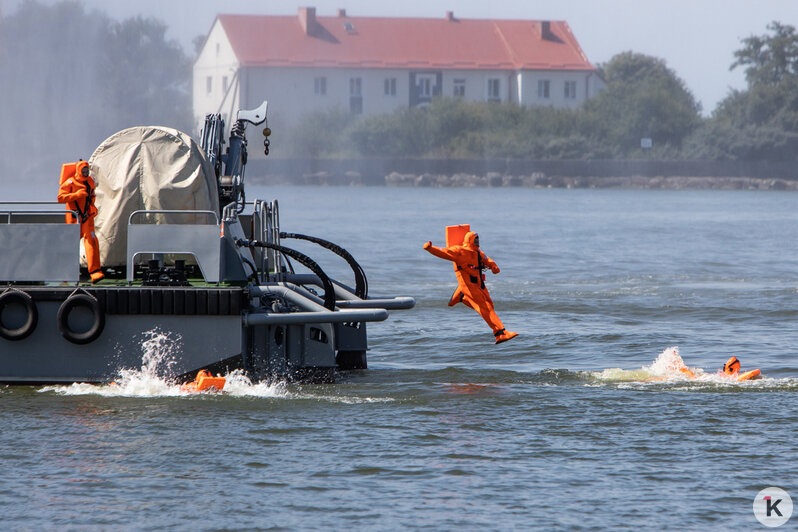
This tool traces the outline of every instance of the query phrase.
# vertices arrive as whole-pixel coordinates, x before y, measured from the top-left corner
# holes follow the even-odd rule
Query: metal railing
[[[219,283],[221,274],[220,228],[218,215],[214,211],[200,210],[139,210],[130,214],[128,221],[127,261],[127,281],[132,282],[134,278],[134,264],[137,256],[148,254],[188,254],[194,257],[206,282]],[[208,224],[142,223],[134,223],[135,218],[145,215],[201,215],[212,216],[213,222]]]
[[[13,224],[12,217],[17,216],[45,216],[64,215],[71,212],[77,219],[78,213],[73,210],[65,210],[63,206],[59,209],[35,210],[28,209],[24,210],[10,209],[0,209],[0,217],[5,217],[5,224]],[[40,205],[53,206],[62,205],[57,202],[23,201],[0,201],[0,206],[31,206]]]
[[[128,221],[128,225],[144,225],[142,224],[135,224],[133,220],[136,216],[141,215],[165,214],[174,215],[205,215],[212,216],[214,221],[213,225],[219,225],[219,219],[216,212],[207,210],[137,210],[130,214]],[[165,225],[181,225],[179,224],[162,224]],[[198,224],[189,224],[193,226]]]

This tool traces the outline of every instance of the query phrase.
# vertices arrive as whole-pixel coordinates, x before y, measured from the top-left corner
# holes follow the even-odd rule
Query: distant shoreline
[[[675,190],[782,190],[787,191],[798,190],[798,181],[778,178],[673,176],[583,177],[572,177],[535,175],[531,176],[508,176],[497,174],[491,174],[482,176],[465,174],[445,175],[423,174],[400,174],[395,172],[381,178],[377,176],[366,177],[354,172],[339,175],[321,172],[297,176],[273,175],[247,177],[248,182],[266,185],[323,186],[369,186],[435,188],[509,188],[513,187],[532,188],[597,189],[652,189]]]
[[[251,159],[247,171],[247,180],[254,183],[299,185],[344,186],[432,187],[461,187],[591,188],[751,190],[798,190],[798,164],[787,162],[613,160],[588,161],[580,160],[564,160],[556,161],[473,159],[468,160],[432,159],[377,158],[371,159]]]

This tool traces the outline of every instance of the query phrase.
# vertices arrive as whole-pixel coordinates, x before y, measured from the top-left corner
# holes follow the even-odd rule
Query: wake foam
[[[684,371],[691,371],[698,378],[707,376],[702,368],[692,368],[687,366],[680,355],[678,346],[673,346],[663,350],[650,365],[634,370],[626,370],[619,368],[609,368],[599,372],[591,372],[591,376],[599,380],[609,382],[639,381],[694,380]]]
[[[157,329],[145,333],[141,343],[142,355],[140,368],[124,368],[119,370],[117,379],[108,384],[73,383],[69,385],[51,386],[43,387],[38,391],[70,396],[93,395],[107,397],[139,397],[143,398],[166,397],[199,397],[220,396],[291,399],[296,400],[313,400],[338,403],[351,404],[392,401],[394,399],[350,396],[331,394],[302,392],[300,387],[292,387],[285,381],[262,382],[254,383],[240,370],[235,370],[223,375],[226,380],[223,392],[212,390],[200,392],[184,390],[179,382],[163,376],[172,374],[172,370],[182,352],[182,336]]]
[[[95,395],[105,397],[140,397],[144,398],[165,397],[231,396],[240,396],[270,398],[291,398],[293,394],[288,392],[286,383],[281,381],[270,383],[254,383],[238,369],[224,375],[226,382],[223,391],[205,391],[199,392],[186,390],[179,383],[138,370],[122,369],[118,379],[111,383],[102,385],[83,383],[73,383],[69,385],[43,387],[40,391],[72,396],[81,395]]]
[[[141,343],[141,366],[137,368],[122,368],[113,382],[104,385],[77,383],[61,386],[49,386],[42,388],[40,392],[53,392],[63,395],[97,395],[107,397],[177,397],[204,396],[218,394],[261,397],[284,397],[289,395],[284,382],[264,383],[253,384],[239,369],[224,375],[226,382],[223,392],[193,392],[183,389],[180,384],[165,376],[173,374],[172,370],[182,353],[182,335],[155,329],[144,333]]]
[[[615,384],[622,388],[634,385],[655,385],[662,384],[673,385],[685,384],[689,386],[678,389],[691,389],[718,386],[727,387],[731,386],[743,388],[792,388],[798,385],[798,379],[792,378],[784,378],[780,379],[761,377],[745,381],[739,381],[732,376],[726,375],[720,370],[713,372],[707,372],[701,368],[687,366],[680,355],[677,345],[663,350],[650,365],[634,370],[627,370],[619,368],[610,368],[595,372],[586,372],[592,384]]]

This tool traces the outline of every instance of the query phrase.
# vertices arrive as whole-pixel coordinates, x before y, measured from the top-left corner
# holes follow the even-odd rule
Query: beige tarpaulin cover
[[[102,267],[126,265],[127,227],[130,214],[138,210],[209,210],[218,212],[218,196],[216,179],[212,168],[198,144],[185,133],[170,128],[149,126],[131,128],[118,132],[104,141],[95,151],[89,160],[91,173],[97,184],[95,205],[99,211],[95,219],[96,234],[99,240]],[[193,223],[185,215],[173,217],[161,216],[158,223]]]

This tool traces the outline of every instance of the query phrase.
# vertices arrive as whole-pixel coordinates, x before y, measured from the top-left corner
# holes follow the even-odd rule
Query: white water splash
[[[141,370],[125,369],[120,371],[118,379],[111,383],[102,385],[83,383],[75,383],[65,386],[50,386],[42,388],[41,392],[54,392],[61,395],[97,395],[105,397],[139,397],[143,398],[164,397],[195,397],[224,395],[269,398],[291,398],[293,394],[287,391],[286,382],[262,383],[253,384],[249,378],[244,375],[242,370],[235,370],[224,375],[226,381],[223,391],[211,390],[199,392],[193,391],[170,379],[161,377],[151,371],[152,366],[143,365]]]
[[[245,395],[259,397],[282,397],[288,394],[285,388],[285,383],[265,384],[253,384],[239,369],[224,376],[226,380],[223,392],[197,392],[189,390],[166,376],[173,374],[172,370],[183,352],[183,339],[181,335],[156,328],[144,333],[141,343],[141,366],[137,368],[122,368],[113,383],[101,385],[82,383],[74,383],[67,386],[48,386],[40,390],[44,392],[54,392],[64,395],[99,395],[105,397],[186,397],[224,393],[228,395]]]
[[[727,386],[731,385],[745,387],[767,387],[791,385],[795,383],[795,379],[785,378],[779,379],[763,377],[743,381],[739,381],[733,376],[726,375],[720,370],[713,372],[706,372],[701,368],[687,366],[681,356],[677,346],[672,346],[662,351],[651,364],[636,370],[626,370],[619,368],[609,368],[599,372],[590,372],[589,376],[603,383],[618,383],[620,388],[642,385],[682,383],[698,386],[709,384]],[[693,389],[689,386],[685,389]]]
[[[282,381],[253,383],[241,370],[235,370],[222,376],[226,379],[223,391],[212,390],[199,392],[187,390],[182,386],[161,378],[151,376],[135,370],[125,370],[119,380],[107,385],[99,385],[83,383],[75,383],[65,386],[50,386],[40,389],[41,392],[54,392],[61,395],[96,395],[106,397],[138,397],[143,398],[166,397],[183,397],[187,398],[206,397],[238,397],[280,399],[313,401],[346,404],[358,404],[392,402],[392,398],[348,396],[333,394],[301,392],[289,390],[289,383]]]
[[[592,376],[602,381],[618,382],[637,381],[659,381],[673,379],[679,380],[691,378],[684,371],[690,371],[699,376],[704,371],[699,368],[688,368],[681,357],[677,346],[673,346],[666,349],[649,365],[636,370],[626,370],[619,368],[609,368],[599,372],[592,372]]]
[[[180,334],[162,331],[158,327],[144,333],[144,339],[141,343],[142,351],[142,364],[138,371],[147,375],[155,377],[159,375],[168,375],[182,353],[182,337]]]
[[[112,383],[101,385],[82,383],[75,383],[68,385],[42,387],[39,392],[54,392],[61,395],[95,395],[107,397],[193,397],[222,396],[314,400],[350,404],[393,401],[387,398],[353,397],[330,394],[302,393],[290,391],[286,382],[282,381],[252,383],[242,370],[238,369],[221,376],[225,377],[225,385],[223,391],[214,390],[198,392],[187,389],[164,375],[172,375],[172,369],[182,353],[182,338],[179,334],[167,333],[157,328],[145,333],[141,345],[142,352],[141,365],[138,369],[126,368],[120,370],[117,378]]]
[[[666,348],[662,353],[661,352],[650,366],[642,368],[655,375],[668,377],[674,376],[685,375],[684,370],[696,372],[696,370],[703,373],[703,370],[696,368],[688,368],[679,353],[678,345]]]

